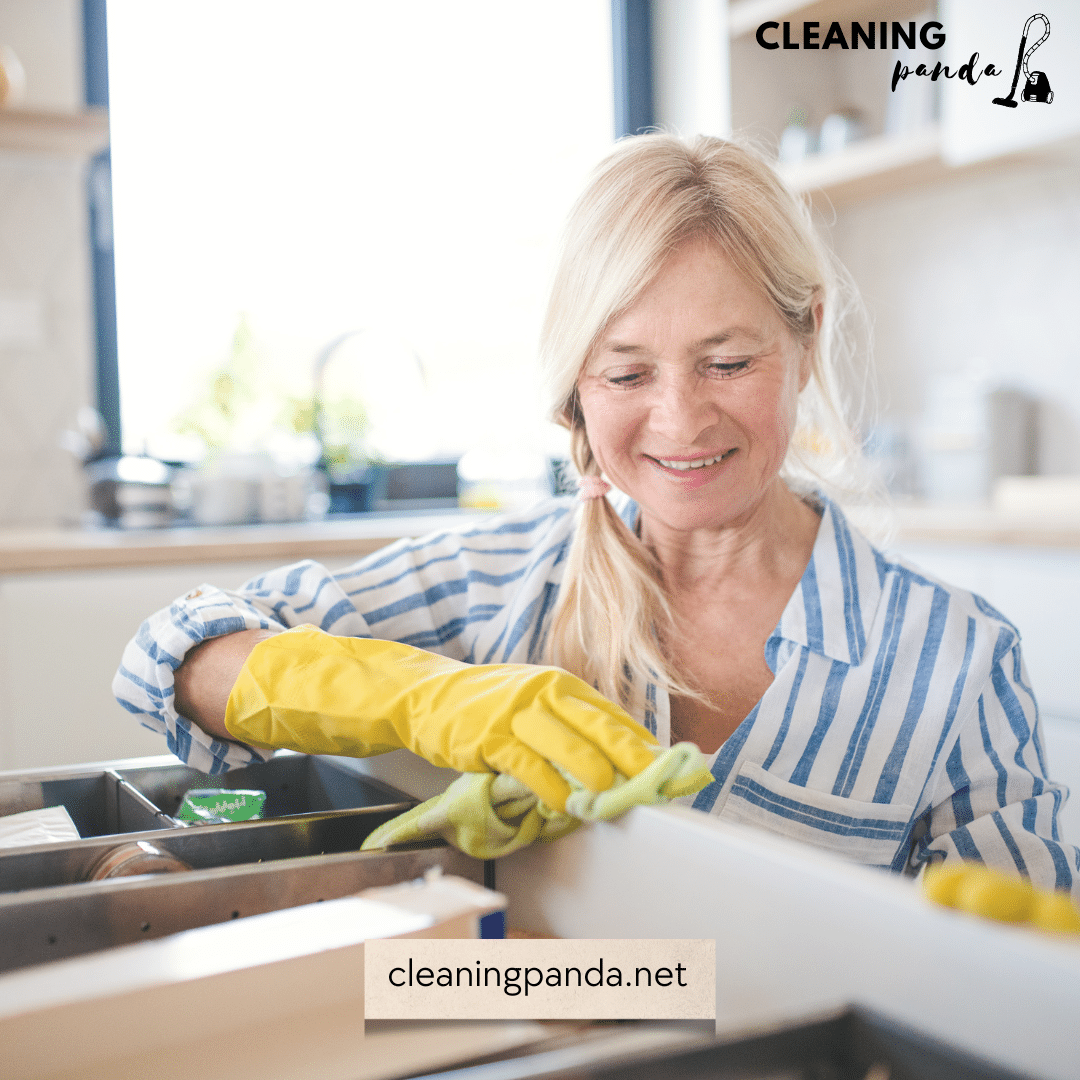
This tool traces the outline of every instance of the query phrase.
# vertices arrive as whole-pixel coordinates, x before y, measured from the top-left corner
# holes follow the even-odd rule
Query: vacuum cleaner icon
[[[1031,56],[1050,35],[1050,22],[1044,14],[1039,13],[1033,15],[1026,21],[1021,40],[1009,96],[1005,98],[994,98],[992,103],[1014,109],[1018,104],[1014,97],[1022,65],[1026,82],[1021,94],[1022,101],[1031,102],[1052,103],[1054,95],[1044,71],[1029,71],[1028,63]],[[1046,28],[1042,36],[1025,52],[1029,29],[1034,20],[1043,20]]]

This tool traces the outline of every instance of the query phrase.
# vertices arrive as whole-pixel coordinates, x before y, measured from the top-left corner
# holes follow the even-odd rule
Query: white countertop
[[[188,527],[130,530],[112,529],[12,528],[0,529],[0,573],[58,570],[93,569],[257,560],[265,559],[269,565],[295,558],[359,558],[400,538],[422,536],[439,530],[461,528],[486,516],[481,512],[442,512],[410,515],[376,515],[312,522],[216,527]]]

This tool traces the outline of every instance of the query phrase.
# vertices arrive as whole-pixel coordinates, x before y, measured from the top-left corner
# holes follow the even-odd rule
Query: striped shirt
[[[822,499],[822,518],[810,561],[764,650],[775,681],[710,761],[714,782],[687,802],[704,812],[792,837],[865,864],[911,873],[932,858],[971,859],[1020,872],[1045,887],[1071,888],[1080,899],[1080,850],[1060,840],[1056,817],[1068,790],[1047,778],[1036,700],[1027,679],[1017,629],[979,596],[940,582],[901,559],[884,555],[850,525],[837,505]],[[577,517],[573,500],[561,499],[469,528],[398,542],[336,574],[309,560],[257,577],[235,592],[203,584],[146,621],[126,650],[113,686],[120,703],[150,728],[164,732],[170,751],[199,770],[216,773],[257,760],[259,750],[211,738],[175,712],[172,674],[190,648],[208,638],[245,629],[314,624],[333,634],[396,640],[471,663],[539,662]],[[670,742],[669,703],[664,689],[640,677],[629,710],[667,746]],[[631,502],[622,513],[630,523],[638,511]]]

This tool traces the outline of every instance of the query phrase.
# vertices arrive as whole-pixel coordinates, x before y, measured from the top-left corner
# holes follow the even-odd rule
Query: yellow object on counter
[[[653,762],[657,741],[644,727],[582,680],[558,668],[523,664],[471,665],[392,641],[337,636],[303,625],[261,641],[249,655],[229,697],[224,725],[236,739],[258,745],[310,753],[366,757],[405,747],[435,765],[469,773],[506,773],[516,778],[548,806],[562,811],[571,790],[567,776],[595,793],[609,788],[618,774],[633,777]]]
[[[380,826],[362,843],[363,850],[440,837],[471,856],[484,859],[501,857],[537,841],[549,841],[568,834],[584,821],[608,820],[637,805],[654,805],[699,791],[713,780],[704,755],[691,743],[681,743],[665,751],[658,751],[655,760],[633,778],[618,777],[612,787],[596,794],[571,781],[572,790],[563,813],[546,806],[530,790],[509,775],[463,774],[445,792]]]
[[[930,866],[923,875],[923,891],[928,898],[945,906],[999,921],[1029,926],[1048,931],[1080,934],[1080,910],[1067,893],[1039,889],[1025,879],[1011,876],[976,863],[967,862],[959,864]]]

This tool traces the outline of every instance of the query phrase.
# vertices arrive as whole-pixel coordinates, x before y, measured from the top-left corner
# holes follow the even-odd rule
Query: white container
[[[272,467],[270,460],[262,454],[222,454],[208,462],[191,478],[190,495],[192,518],[196,524],[204,526],[225,526],[254,523],[259,520],[261,486],[263,477]]]
[[[307,516],[309,498],[313,490],[310,470],[295,471],[275,470],[260,477],[258,496],[258,515],[260,522],[277,523],[301,521]]]
[[[1022,391],[1005,387],[991,387],[985,379],[963,371],[940,376],[932,383],[918,433],[919,470],[922,493],[930,502],[986,502],[998,477],[1030,475],[1036,468],[1036,402]]]
[[[266,454],[228,454],[219,457],[197,472],[184,477],[180,485],[186,490],[176,492],[176,505],[190,510],[194,523],[206,526],[226,526],[259,522],[274,523],[295,522],[318,516],[316,504],[323,485],[322,474],[311,468],[282,467]]]
[[[258,517],[260,485],[258,480],[228,475],[197,476],[192,483],[192,516],[195,523],[204,526],[223,526],[254,523]]]

